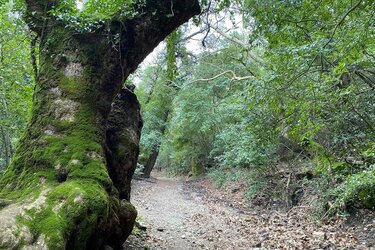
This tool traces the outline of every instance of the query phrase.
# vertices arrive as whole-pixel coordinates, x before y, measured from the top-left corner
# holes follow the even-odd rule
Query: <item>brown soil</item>
[[[272,210],[253,209],[247,206],[242,194],[241,187],[231,189],[231,192],[226,192],[215,189],[207,178],[196,181],[185,181],[181,179],[166,178],[159,175],[155,178],[134,180],[131,201],[137,208],[139,214],[138,220],[141,225],[146,227],[146,232],[136,229],[133,234],[124,245],[124,249],[166,249],[170,250],[211,249],[230,250],[253,249],[375,249],[375,213],[367,211],[350,221],[338,220],[328,222],[324,224],[313,220],[308,208],[303,206],[295,207],[287,212]]]

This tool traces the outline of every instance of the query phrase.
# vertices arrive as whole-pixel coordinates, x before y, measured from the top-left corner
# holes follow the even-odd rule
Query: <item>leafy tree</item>
[[[144,104],[144,119],[147,121],[141,143],[143,154],[143,158],[145,158],[144,167],[142,176],[148,178],[149,178],[151,172],[154,167],[159,154],[160,146],[162,142],[171,109],[173,99],[177,92],[176,83],[175,82],[178,75],[177,72],[177,54],[182,50],[178,44],[181,38],[181,32],[175,30],[166,40],[166,69],[164,74],[162,68],[157,66],[154,73],[159,74],[159,78],[150,84],[153,91],[149,95],[146,102]]]
[[[0,140],[1,144],[0,159],[0,171],[9,165],[11,157],[14,151],[17,140],[21,135],[29,116],[31,101],[31,95],[33,88],[33,74],[31,65],[30,50],[30,41],[28,34],[27,26],[20,17],[20,12],[16,11],[14,4],[12,2],[1,5],[0,10],[0,87]]]
[[[241,32],[225,32],[208,17],[203,20],[209,31],[214,31],[216,35],[206,34],[205,43],[212,47],[198,55],[197,64],[188,66],[193,69],[187,78],[182,79],[177,97],[173,101],[173,107],[158,161],[160,165],[168,168],[175,173],[192,171],[196,174],[215,168],[226,169],[245,168],[260,171],[271,171],[273,165],[281,161],[294,165],[313,166],[317,182],[327,183],[337,188],[323,196],[333,200],[332,210],[359,199],[367,208],[373,208],[374,204],[374,129],[375,119],[374,104],[374,48],[373,1],[281,1],[275,0],[269,1],[248,0],[232,5],[226,5],[227,11],[242,18],[242,22],[248,30]],[[179,74],[184,74],[183,65],[179,67]]]
[[[304,1],[251,1],[246,1],[250,16],[255,18],[253,41],[262,41],[266,49],[266,57],[269,62],[266,73],[262,77],[271,87],[264,100],[282,121],[278,125],[278,129],[292,141],[300,145],[317,160],[318,170],[331,178],[333,182],[340,182],[346,178],[351,179],[368,171],[375,159],[367,153],[373,151],[374,131],[373,125],[375,121],[373,102],[374,97],[373,72],[374,47],[372,41],[374,37],[373,15],[374,1],[322,1],[318,2]],[[375,185],[374,181],[367,181],[365,187],[358,188],[346,200],[354,199],[363,190],[374,191]],[[370,195],[370,200],[375,198]]]

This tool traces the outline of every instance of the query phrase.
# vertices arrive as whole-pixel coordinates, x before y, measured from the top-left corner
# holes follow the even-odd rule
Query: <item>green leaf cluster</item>
[[[17,6],[11,2],[7,2],[0,6],[0,149],[0,171],[6,167],[8,154],[13,153],[17,140],[22,134],[29,116],[31,105],[31,98],[34,85],[33,72],[31,64],[30,49],[30,40],[28,36],[28,30],[26,25],[21,18],[21,14],[18,10]]]

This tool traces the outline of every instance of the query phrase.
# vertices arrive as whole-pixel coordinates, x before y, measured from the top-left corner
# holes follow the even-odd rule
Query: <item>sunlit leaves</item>
[[[140,13],[137,11],[145,4],[145,0],[118,0],[114,1],[102,0],[90,0],[82,1],[71,0],[67,1],[62,1],[60,4],[50,11],[53,16],[57,19],[65,22],[67,27],[73,28],[80,32],[91,32],[102,26],[103,23],[109,20],[120,18],[127,18],[131,19]]]

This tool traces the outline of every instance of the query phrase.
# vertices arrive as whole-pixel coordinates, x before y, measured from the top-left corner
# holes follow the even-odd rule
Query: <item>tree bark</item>
[[[119,192],[120,199],[125,199],[130,201],[131,180],[135,170],[139,153],[139,141],[143,124],[140,113],[140,106],[136,96],[133,92],[126,88],[123,88],[116,98],[115,102],[113,103],[110,115],[108,119],[108,124],[106,134],[106,140],[107,148],[106,152],[107,158],[107,165],[110,176],[115,186]]]
[[[5,160],[5,167],[9,166],[13,152],[13,149],[11,140],[11,136],[10,132],[8,128],[3,126],[0,126],[0,130],[3,144],[3,148]],[[0,100],[2,101],[2,105],[4,108],[2,116],[3,118],[7,119],[9,118],[7,104],[5,100]],[[3,166],[0,166],[0,170],[2,170],[1,167]]]
[[[0,129],[3,143],[3,147],[5,159],[5,167],[9,166],[12,154],[12,150],[11,139],[8,131],[2,126],[0,126]]]
[[[137,135],[130,131],[135,128],[139,131],[139,121],[134,120],[132,124],[125,120],[116,120],[116,112],[121,114],[119,107],[128,116],[137,117],[137,102],[134,95],[125,91],[126,101],[130,106],[121,106],[121,96],[125,93],[121,89],[124,81],[137,67],[142,60],[172,31],[200,11],[197,1],[185,0],[173,0],[173,15],[171,15],[171,0],[158,1],[148,0],[137,16],[130,20],[111,20],[102,27],[91,33],[79,33],[67,27],[65,23],[52,17],[50,10],[60,1],[34,0],[26,0],[27,6],[26,18],[32,30],[36,32],[40,41],[39,69],[36,88],[33,99],[32,117],[24,137],[20,141],[11,164],[0,181],[0,197],[14,202],[0,210],[0,248],[13,249],[24,247],[28,249],[102,249],[107,245],[115,249],[120,249],[122,244],[130,233],[136,216],[136,210],[128,201],[130,180],[134,170],[134,160],[137,156]],[[120,38],[115,45],[112,40],[115,36]],[[120,98],[111,106],[119,92]],[[127,160],[127,154],[132,154],[131,159]],[[132,139],[126,140],[131,133]]]
[[[143,170],[143,172],[141,176],[145,178],[150,178],[151,173],[154,167],[159,154],[159,145],[157,148],[153,149],[148,159],[147,160]]]
[[[147,159],[146,163],[145,164],[141,177],[146,178],[150,178],[152,170],[154,169],[157,159],[159,155],[160,150],[161,142],[158,144],[153,146],[151,153]],[[162,136],[164,137],[165,132],[166,128],[166,123],[168,120],[170,109],[166,110],[164,117],[162,119],[162,124],[161,131],[160,131]]]

